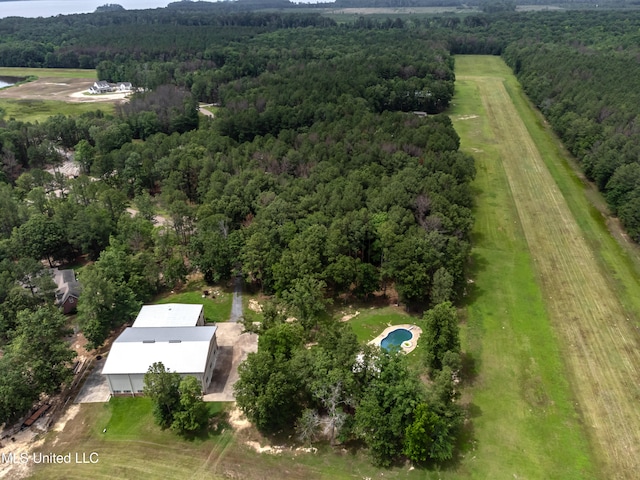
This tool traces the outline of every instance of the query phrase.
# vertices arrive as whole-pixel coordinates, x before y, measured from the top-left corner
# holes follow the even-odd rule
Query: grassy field
[[[22,100],[4,99],[0,99],[0,108],[5,110],[5,119],[15,118],[17,120],[25,122],[41,122],[54,115],[60,114],[65,115],[78,116],[84,113],[92,111],[100,110],[108,114],[114,114],[115,110],[115,104],[106,102],[96,103],[83,102],[69,103],[64,101],[48,100],[34,100],[28,99]]]
[[[504,156],[502,141],[520,142],[519,131],[509,139],[498,139],[490,118],[508,107],[509,99],[505,99],[505,105],[491,105],[489,110],[482,100],[489,92],[479,90],[479,80],[493,79],[499,87],[510,74],[499,58],[456,57],[456,95],[451,115],[462,142],[462,149],[476,157],[477,178],[474,185],[477,191],[476,223],[474,229],[474,246],[467,300],[467,320],[462,329],[465,350],[476,374],[466,400],[473,418],[473,435],[459,473],[470,478],[593,478],[595,474],[587,441],[566,378],[560,349],[546,311],[544,297],[540,286],[504,165],[510,158]],[[470,72],[477,76],[468,79]]]
[[[71,78],[94,79],[96,78],[96,70],[92,69],[60,69],[34,68],[12,67],[0,67],[0,76],[24,77],[33,76],[40,78]]]
[[[148,479],[185,478],[184,471],[192,472],[191,478],[216,478],[216,475],[197,475],[202,466],[206,464],[212,453],[224,451],[234,439],[230,428],[223,428],[202,438],[191,440],[182,439],[171,432],[162,430],[154,424],[150,400],[145,398],[116,398],[105,404],[85,404],[80,406],[79,413],[65,427],[54,442],[46,441],[41,451],[45,453],[54,452],[62,454],[70,452],[75,459],[75,453],[85,454],[88,459],[92,452],[97,453],[98,462],[93,464],[53,464],[36,466],[33,479],[80,479],[127,478]],[[220,411],[220,404],[213,404],[212,409]]]
[[[55,435],[50,433],[38,451],[45,453],[66,454],[84,453],[87,459],[93,451],[98,454],[98,462],[93,464],[47,464],[35,465],[30,478],[51,480],[122,479],[222,479],[227,478],[250,479],[283,479],[292,480],[380,478],[395,479],[440,479],[438,472],[411,469],[407,466],[381,470],[371,466],[368,458],[360,452],[348,449],[324,447],[316,454],[287,449],[279,454],[260,454],[247,445],[250,440],[264,446],[270,443],[251,429],[234,431],[229,428],[224,415],[219,416],[217,429],[207,435],[193,440],[182,439],[170,431],[163,431],[153,423],[150,400],[143,398],[116,398],[105,404],[84,404],[79,406],[77,415],[67,422],[63,431]],[[210,411],[217,413],[228,407],[223,404],[212,404]]]
[[[640,413],[638,409],[640,352],[637,329],[637,270],[628,250],[617,245],[586,200],[585,186],[571,171],[556,140],[545,129],[540,117],[531,109],[507,67],[496,57],[456,57],[457,93],[453,115],[465,149],[478,158],[478,188],[482,191],[479,199],[476,250],[477,298],[469,303],[468,343],[477,347],[482,381],[491,375],[491,362],[503,362],[503,370],[521,369],[512,375],[520,403],[509,411],[520,412],[503,425],[513,434],[506,443],[520,447],[528,443],[538,443],[538,451],[522,453],[536,464],[529,475],[541,478],[584,478],[601,472],[605,478],[635,478],[640,464]],[[473,402],[483,402],[484,394],[497,399],[501,392],[480,383],[474,390]],[[490,298],[492,288],[500,289],[492,295],[513,292],[512,305]],[[521,410],[529,389],[540,409]],[[505,267],[520,262],[518,270],[494,270],[500,256]],[[477,436],[484,435],[484,408],[476,423]],[[514,330],[490,348],[488,343],[497,339],[500,328]],[[501,326],[494,325],[498,310],[504,309]],[[528,280],[528,288],[514,288],[515,282]],[[494,412],[495,402],[486,402],[487,411]],[[510,248],[507,240],[518,242],[519,249]],[[485,442],[495,445],[495,434],[486,438]]]
[[[223,322],[228,320],[230,316],[233,296],[232,289],[227,288],[223,288],[219,286],[214,287],[208,286],[202,281],[195,281],[187,284],[184,290],[174,293],[169,293],[155,300],[157,304],[175,303],[196,304],[202,304],[204,307],[205,320],[208,322]],[[213,294],[203,297],[203,290],[208,290]]]

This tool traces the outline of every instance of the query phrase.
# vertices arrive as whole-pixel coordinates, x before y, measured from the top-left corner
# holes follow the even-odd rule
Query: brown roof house
[[[56,303],[61,309],[64,314],[68,314],[75,311],[81,291],[81,284],[76,280],[74,271],[72,269],[60,270],[56,268],[53,271],[54,281],[57,286],[56,293]]]

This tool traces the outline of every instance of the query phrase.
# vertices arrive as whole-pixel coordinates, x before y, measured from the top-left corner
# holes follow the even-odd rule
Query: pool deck
[[[395,330],[400,329],[405,329],[410,331],[413,335],[412,339],[402,343],[401,349],[405,354],[409,353],[415,349],[417,345],[417,342],[422,332],[421,328],[416,325],[412,324],[401,324],[387,327],[382,333],[368,343],[380,347],[382,340],[390,333]]]

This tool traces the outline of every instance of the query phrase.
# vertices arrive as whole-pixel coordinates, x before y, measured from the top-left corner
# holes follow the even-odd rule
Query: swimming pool
[[[408,330],[404,328],[399,328],[390,332],[386,337],[382,339],[380,345],[382,349],[388,350],[395,349],[399,349],[403,343],[403,342],[411,340],[413,338],[413,334]]]

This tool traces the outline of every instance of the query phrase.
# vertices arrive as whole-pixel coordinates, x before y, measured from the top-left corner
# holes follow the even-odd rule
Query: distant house
[[[130,92],[132,91],[132,84],[129,82],[120,82],[116,84],[116,90],[121,93]]]
[[[64,314],[68,314],[72,312],[77,308],[77,304],[81,291],[81,284],[76,280],[74,271],[70,269],[63,270],[53,269],[53,275],[54,283],[58,286],[55,293],[56,297],[56,304],[60,307]]]
[[[218,351],[215,326],[192,326],[188,327],[132,327],[125,329],[113,343],[102,371],[107,378],[111,395],[139,395],[143,393],[144,385],[144,376],[152,365],[157,362],[162,362],[166,369],[184,376],[191,375],[198,379],[205,393],[211,381]]]
[[[89,93],[94,94],[99,94],[108,93],[113,91],[113,88],[108,82],[104,81],[96,81],[93,86],[92,85],[89,89]]]

